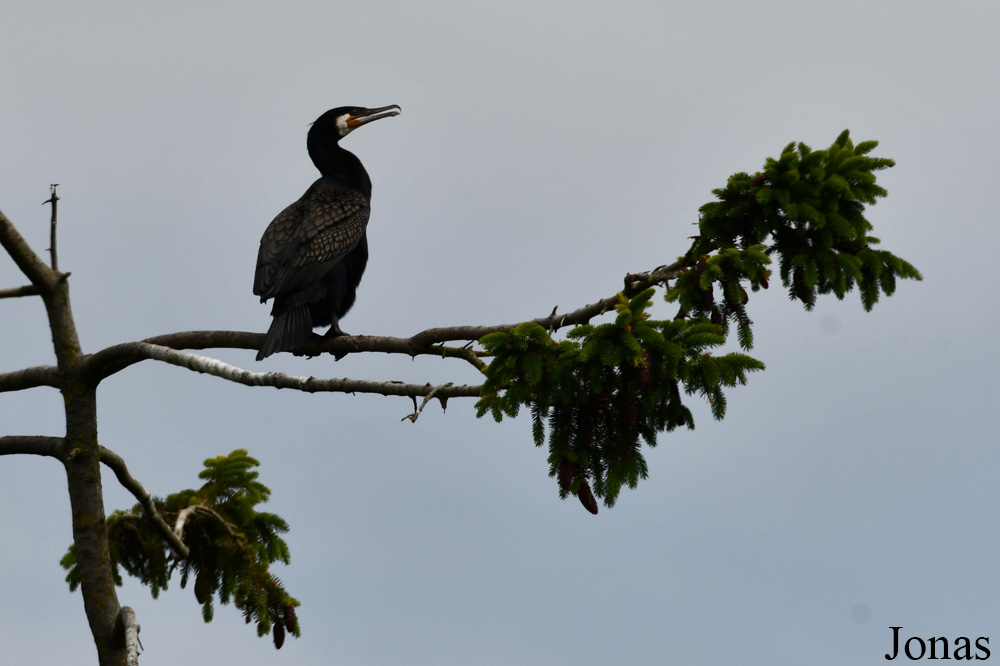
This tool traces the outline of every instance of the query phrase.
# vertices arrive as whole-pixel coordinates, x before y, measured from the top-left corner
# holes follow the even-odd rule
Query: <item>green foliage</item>
[[[763,244],[755,244],[745,248],[723,247],[714,254],[700,256],[691,269],[683,272],[666,294],[667,302],[677,302],[680,306],[679,318],[708,318],[712,322],[723,326],[724,333],[728,333],[730,321],[736,322],[740,346],[748,351],[753,345],[752,322],[745,310],[749,297],[744,282],[755,292],[768,281],[770,259]],[[715,300],[715,285],[718,284],[722,296],[721,303]]]
[[[766,246],[766,255],[778,257],[780,275],[791,299],[797,299],[811,310],[818,294],[834,293],[840,300],[857,285],[864,308],[869,311],[883,293],[889,297],[895,290],[897,278],[923,279],[914,266],[886,251],[874,248],[880,241],[869,234],[873,227],[864,214],[866,205],[873,205],[888,193],[876,183],[875,172],[894,166],[893,160],[867,156],[878,145],[875,140],[854,145],[846,129],[828,149],[815,151],[803,143],[787,145],[778,159],[769,158],[762,171],[753,176],[741,172],[731,176],[725,188],[713,190],[718,200],[701,206],[700,239],[695,251],[702,255],[718,249]],[[766,286],[766,281],[750,280],[752,287]]]
[[[633,488],[649,473],[641,449],[642,442],[655,447],[657,434],[681,426],[694,427],[693,416],[682,400],[682,393],[699,393],[709,400],[715,418],[723,417],[726,404],[722,388],[745,383],[748,372],[763,369],[763,363],[743,354],[712,355],[709,350],[725,343],[722,327],[703,320],[653,321],[647,311],[655,290],[648,289],[629,300],[620,295],[615,322],[579,326],[570,331],[567,341],[555,342],[544,328],[532,322],[521,324],[510,331],[486,335],[481,342],[493,356],[477,408],[479,416],[490,412],[496,420],[517,415],[523,405],[530,408],[535,444],[541,446],[548,438],[550,475],[559,479],[562,498],[571,492],[584,498],[591,490],[609,506],[614,504],[623,486]]]
[[[227,455],[205,460],[205,469],[198,475],[205,483],[197,490],[185,490],[162,499],[153,498],[157,511],[171,526],[183,520],[182,540],[191,553],[185,559],[176,556],[138,504],[128,511],[116,511],[107,519],[113,574],[116,584],[122,585],[121,569],[150,587],[154,599],[167,586],[172,574],[178,570],[182,589],[193,577],[195,597],[201,606],[203,619],[208,623],[214,616],[213,600],[217,594],[223,605],[232,602],[242,613],[248,623],[255,622],[258,636],[273,632],[276,647],[283,642],[286,630],[299,637],[300,631],[294,608],[300,604],[268,570],[273,562],[288,563],[290,555],[287,543],[279,536],[288,531],[288,524],[276,514],[257,511],[256,506],[268,500],[271,491],[257,480],[258,474],[254,469],[260,463],[240,448]],[[80,584],[73,546],[60,562],[68,571],[67,580],[72,591]]]
[[[855,146],[845,130],[827,150],[814,151],[803,143],[787,145],[778,159],[768,159],[761,173],[736,173],[700,211],[700,231],[690,251],[671,267],[664,300],[680,307],[674,321],[651,321],[648,311],[655,289],[620,296],[614,323],[577,326],[560,342],[534,322],[523,323],[508,332],[489,334],[480,341],[492,358],[477,408],[479,416],[514,417],[526,406],[531,416],[534,442],[540,446],[548,439],[550,475],[558,478],[561,498],[573,492],[595,514],[594,493],[611,507],[624,485],[632,488],[648,474],[640,443],[655,446],[657,433],[695,424],[680,394],[698,394],[708,400],[714,418],[722,419],[726,408],[724,389],[745,383],[748,372],[764,369],[762,362],[741,353],[714,355],[712,350],[724,344],[733,325],[743,351],[753,347],[752,321],[746,311],[750,293],[769,287],[772,260],[777,257],[779,273],[789,295],[811,310],[818,295],[832,293],[841,299],[857,285],[864,308],[869,311],[883,294],[892,295],[898,278],[922,279],[916,267],[880,248],[864,211],[887,193],[876,181],[876,172],[894,165],[892,160],[867,156],[878,144],[871,140]]]

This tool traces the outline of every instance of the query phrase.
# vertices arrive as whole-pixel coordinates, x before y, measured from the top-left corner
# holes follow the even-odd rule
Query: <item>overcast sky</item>
[[[471,399],[428,408],[415,425],[400,419],[412,409],[407,399],[252,389],[151,361],[131,367],[100,385],[100,435],[154,495],[197,486],[202,460],[243,446],[262,461],[261,480],[274,491],[268,509],[289,519],[292,564],[275,570],[299,600],[303,636],[277,652],[227,605],[205,626],[191,590],[174,585],[156,601],[134,582],[119,591],[142,625],[143,666],[183,663],[326,664],[879,664],[891,646],[891,625],[918,636],[988,636],[1000,652],[998,378],[996,281],[1000,10],[995,2],[522,2],[185,2],[35,2],[6,1],[0,15],[0,206],[40,253],[48,246],[48,185],[60,182],[60,268],[70,271],[74,312],[85,352],[157,334],[196,329],[267,330],[269,309],[250,293],[258,242],[267,223],[317,177],[304,148],[308,124],[332,106],[400,104],[403,115],[362,128],[344,143],[364,161],[374,183],[368,271],[344,328],[354,333],[408,336],[433,325],[513,323],[613,295],[625,274],[670,262],[687,248],[700,205],[735,171],[754,171],[792,140],[824,148],[845,128],[899,164],[879,177],[890,194],[868,214],[884,247],[914,263],[926,276],[864,314],[856,293],[806,313],[777,289],[751,296],[758,356],[769,368],[729,395],[729,415],[719,423],[695,400],[697,429],[663,436],[648,456],[651,478],[594,517],[573,500],[561,501],[527,421],[476,420]],[[80,596],[69,593],[58,563],[72,537],[64,472],[52,459],[0,459],[0,636],[5,664],[97,663]],[[476,373],[463,363],[373,355],[304,361],[282,353],[256,364],[253,352],[223,350],[215,356],[245,368],[330,377],[477,382]],[[0,300],[0,372],[54,362],[39,299]],[[59,434],[64,427],[59,393],[41,388],[0,395],[0,434]],[[107,473],[107,511],[135,503]],[[11,261],[0,256],[0,289],[25,283]]]

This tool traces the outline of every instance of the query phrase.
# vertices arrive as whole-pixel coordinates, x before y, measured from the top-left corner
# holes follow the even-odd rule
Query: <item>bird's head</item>
[[[348,106],[331,109],[320,116],[313,124],[310,130],[310,139],[315,135],[321,136],[325,139],[333,138],[337,140],[341,139],[358,127],[378,119],[399,115],[401,110],[397,104],[376,108],[352,107]]]

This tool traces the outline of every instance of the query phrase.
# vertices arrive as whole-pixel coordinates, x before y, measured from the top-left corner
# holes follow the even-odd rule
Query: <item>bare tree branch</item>
[[[297,353],[312,356],[328,353],[342,356],[348,353],[369,352],[398,353],[411,356],[424,355],[464,359],[481,371],[486,366],[473,349],[426,345],[420,346],[414,343],[414,338],[401,338],[357,335],[316,341],[303,346]],[[264,334],[238,331],[188,331],[151,337],[140,341],[177,350],[232,348],[257,350],[264,339]],[[99,381],[135,363],[146,360],[148,356],[132,353],[134,348],[127,346],[134,343],[123,343],[86,356],[84,360],[86,371],[91,377]]]
[[[257,350],[264,339],[264,334],[257,333],[230,331],[190,331],[151,337],[140,342],[178,350],[187,349],[227,348]],[[93,380],[98,382],[140,361],[150,359],[148,355],[137,353],[132,345],[141,343],[124,343],[110,347],[95,353],[86,355],[82,360],[84,374]]]
[[[60,460],[64,460],[65,452],[65,441],[62,437],[42,436],[12,435],[14,436],[0,436],[0,455],[28,454],[53,457]]]
[[[42,386],[48,386],[60,389],[61,383],[59,372],[57,366],[37,366],[7,373],[0,373],[0,392],[17,391]]]
[[[25,285],[20,287],[5,289],[0,290],[0,299],[22,297],[40,294],[38,288],[33,285]]]
[[[46,265],[30,247],[11,222],[0,210],[0,243],[5,249],[25,275],[40,292],[52,292],[59,280],[59,274]]]
[[[102,359],[129,358],[142,358],[156,360],[214,376],[248,386],[269,386],[277,388],[290,388],[307,392],[375,393],[383,395],[414,396],[425,396],[436,388],[431,385],[408,384],[392,381],[382,382],[366,380],[340,379],[321,379],[270,372],[266,373],[249,371],[215,359],[144,342],[130,342],[112,347],[95,354],[91,359],[103,354]],[[462,385],[439,390],[439,397],[478,397],[481,386]]]
[[[115,453],[105,447],[100,446],[100,461],[113,471],[121,485],[134,495],[143,509],[145,518],[150,521],[168,544],[178,558],[187,558],[190,554],[189,549],[159,514],[151,496],[138,480],[131,475],[124,460]]]

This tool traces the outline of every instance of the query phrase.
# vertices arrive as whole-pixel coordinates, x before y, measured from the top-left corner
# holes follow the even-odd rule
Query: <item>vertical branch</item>
[[[72,517],[73,538],[85,610],[101,666],[124,666],[126,659],[124,635],[116,630],[121,607],[113,579],[101,480],[100,449],[97,432],[97,382],[86,377],[81,362],[83,356],[72,312],[67,274],[61,274],[44,263],[4,215],[0,212],[0,243],[38,291],[45,306],[59,372],[59,387],[63,397],[66,426],[63,462],[66,473]],[[50,201],[52,205],[52,265],[57,265],[55,234],[56,216],[56,185],[52,185]]]
[[[56,193],[56,189],[59,184],[50,184],[50,198],[41,204],[43,205],[51,203],[50,234],[50,246],[49,250],[51,255],[51,267],[53,271],[58,271],[56,236],[57,216],[57,203],[59,199]]]

